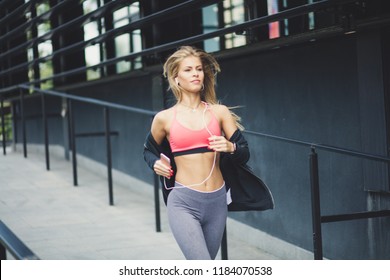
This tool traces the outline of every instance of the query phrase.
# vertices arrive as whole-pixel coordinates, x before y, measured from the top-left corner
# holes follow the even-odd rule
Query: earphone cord
[[[181,188],[197,186],[204,184],[207,180],[209,180],[214,170],[216,162],[217,153],[218,152],[214,151],[214,158],[212,167],[210,172],[208,176],[202,182],[194,184],[188,185],[184,185],[179,182],[175,181],[184,187]],[[210,135],[210,136],[214,136],[213,135],[209,129],[205,120],[205,113],[208,108],[208,104],[206,102],[205,104],[205,108],[203,112],[203,118],[204,125],[207,131]],[[175,187],[167,187],[166,184],[166,177],[164,177],[164,187],[168,190],[170,190],[174,188]]]

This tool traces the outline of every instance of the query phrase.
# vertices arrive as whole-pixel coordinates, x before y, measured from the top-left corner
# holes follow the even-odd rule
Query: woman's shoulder
[[[166,120],[172,117],[173,113],[173,107],[170,108],[166,109],[165,109],[158,112],[155,116],[158,120]]]
[[[173,110],[174,109],[170,108],[158,112],[153,119],[151,130],[153,136],[156,141],[156,142],[160,144],[163,139],[167,134],[169,130],[169,127],[170,121],[173,117]]]
[[[154,118],[154,122],[157,124],[164,126],[172,120],[173,114],[173,107],[166,109],[158,112],[155,116]]]
[[[210,106],[210,107],[213,111],[214,112],[218,115],[221,115],[222,116],[227,113],[231,111],[229,109],[226,105],[220,104],[212,104],[208,106]]]

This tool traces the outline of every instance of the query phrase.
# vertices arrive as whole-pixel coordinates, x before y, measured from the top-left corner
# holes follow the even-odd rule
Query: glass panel
[[[89,46],[85,48],[85,56],[86,66],[92,66],[97,64],[101,62],[101,57],[102,55],[100,43],[95,45]],[[84,28],[84,40],[86,41],[96,37],[100,35],[101,33],[99,29],[99,23],[95,20],[84,25],[83,30]],[[91,13],[99,7],[97,0],[84,0],[83,5],[84,14]],[[100,69],[88,69],[87,72],[87,80],[91,80],[99,78],[101,77]]]
[[[223,3],[224,11],[223,16],[224,14],[224,23],[226,27],[232,26],[241,23],[245,22],[245,11],[244,0],[225,0]],[[241,46],[246,44],[246,38],[244,35],[230,34],[225,35],[225,46],[227,49],[230,48]]]
[[[46,12],[50,9],[50,7],[48,3],[41,3],[37,5],[36,8],[36,12],[37,16],[38,16]]]
[[[48,40],[44,42],[39,44],[38,47],[39,57],[44,57],[49,55],[52,54],[53,50],[52,44],[51,40]]]
[[[90,46],[85,49],[86,59],[86,63],[87,67],[90,66],[96,65],[96,64],[100,63],[100,46],[98,45],[92,45],[94,46]],[[100,77],[100,74],[99,69],[91,69],[87,70],[87,80],[91,80],[96,79]]]
[[[125,34],[123,34],[115,38],[116,57],[126,56],[131,53],[138,52],[142,50],[142,45],[141,30],[135,30]],[[128,6],[119,9],[113,13],[114,23],[114,28],[124,26],[140,18],[140,13],[139,4],[140,3],[136,2]],[[129,61],[122,61],[117,63],[117,72],[120,73],[143,67],[142,66],[142,58],[136,58]]]
[[[98,36],[99,35],[99,31],[97,22],[95,21],[93,22],[91,22],[85,25],[84,26],[84,40],[88,40]]]
[[[96,0],[86,0],[83,2],[83,6],[84,14],[87,14],[97,9],[98,8],[98,4]]]
[[[53,70],[52,61],[50,60],[43,63],[40,63],[39,67],[40,69],[40,77],[41,79],[45,78],[50,77],[53,75]],[[53,82],[51,79],[41,84],[41,88],[43,89],[52,88],[53,84]]]
[[[203,25],[203,33],[208,33],[217,30],[219,26],[218,19],[218,7],[216,4],[209,6],[202,9]],[[214,52],[220,50],[219,40],[219,36],[215,38],[209,39],[204,41],[204,47],[205,51],[210,52]]]
[[[132,40],[133,52],[138,52],[142,51],[142,45],[141,30],[134,30],[132,34]],[[142,59],[141,57],[137,57],[137,58],[133,60],[133,69],[138,69],[142,68]]]
[[[273,23],[269,23],[269,38],[271,39],[280,37],[279,22],[271,22]],[[275,14],[278,13],[279,9],[278,4],[278,0],[267,0],[268,14],[269,15]],[[286,28],[285,32],[288,32],[288,23],[286,19],[285,24]],[[286,1],[287,0],[283,0],[284,4]]]
[[[315,17],[313,12],[311,12],[308,14],[309,22],[309,30],[313,30],[315,27],[315,21],[314,19]],[[315,1],[311,0],[308,0],[308,4],[311,4]]]
[[[113,13],[114,27],[117,28],[129,23],[128,14],[128,7],[124,7],[118,10],[117,10]]]
[[[129,45],[130,39],[130,35],[128,34],[123,34],[115,38],[115,43],[116,55],[118,56],[122,56],[130,53],[130,43]],[[130,69],[130,63],[125,61],[120,61],[122,62],[117,63],[116,68],[117,68],[117,72],[120,73],[131,70]]]

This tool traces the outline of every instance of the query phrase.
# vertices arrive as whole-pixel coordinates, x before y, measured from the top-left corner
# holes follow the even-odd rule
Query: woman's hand
[[[235,149],[234,144],[226,139],[225,137],[221,136],[212,136],[208,138],[209,142],[209,149],[211,149],[215,151],[222,152],[234,153]]]
[[[167,178],[170,179],[170,178],[173,174],[173,171],[171,166],[166,164],[162,161],[161,160],[157,160],[154,165],[153,168],[157,175],[159,175]]]

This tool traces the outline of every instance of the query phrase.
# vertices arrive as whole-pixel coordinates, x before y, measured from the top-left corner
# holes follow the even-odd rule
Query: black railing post
[[[20,89],[20,109],[22,128],[22,133],[23,145],[23,149],[24,157],[27,158],[27,148],[26,131],[25,117],[24,110],[24,94],[23,89]]]
[[[106,143],[106,150],[107,164],[107,168],[109,196],[109,203],[110,205],[114,205],[113,196],[113,191],[112,170],[112,158],[111,145],[110,124],[110,118],[109,109],[106,105],[103,110],[104,114],[105,133]]]
[[[4,101],[2,97],[0,101],[1,119],[2,135],[2,139],[3,155],[6,155],[6,137],[5,126],[5,122]]]
[[[321,221],[320,198],[319,180],[318,163],[318,157],[316,151],[312,146],[310,156],[310,170],[311,192],[312,214],[313,237],[314,255],[314,260],[323,260],[322,243],[322,236]]]
[[[42,113],[42,117],[44,132],[45,153],[46,165],[46,170],[50,170],[50,166],[49,149],[48,127],[47,114],[46,109],[45,94],[41,92]]]
[[[228,260],[228,256],[227,235],[227,230],[226,225],[225,227],[222,240],[221,245],[221,259],[224,260]]]
[[[160,212],[160,208],[159,189],[159,177],[155,172],[154,174],[154,192],[155,204],[156,228],[156,232],[161,232],[161,225]]]
[[[7,259],[7,255],[5,245],[4,247],[2,243],[0,243],[0,260],[5,260]]]
[[[18,129],[17,112],[17,105],[14,104],[16,103],[11,103],[11,120],[13,128],[13,141],[16,145],[18,142]]]
[[[74,186],[77,186],[78,184],[77,171],[77,166],[76,149],[75,130],[74,118],[72,105],[72,101],[70,100],[68,100],[68,110],[69,116],[68,114],[70,127],[69,133],[70,135],[70,142],[72,153],[72,160],[73,174],[73,178]]]

